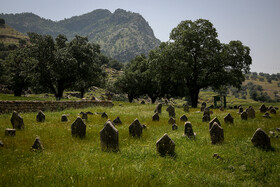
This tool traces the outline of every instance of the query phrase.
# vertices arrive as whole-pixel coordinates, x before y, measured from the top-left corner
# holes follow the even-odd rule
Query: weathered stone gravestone
[[[231,115],[230,113],[228,114],[224,117],[224,122],[227,123],[232,123],[233,124],[234,123],[234,119]]]
[[[166,134],[168,133],[165,133],[156,143],[157,152],[162,156],[168,155],[173,156],[175,155],[175,144],[171,138]]]
[[[41,150],[43,150],[44,149],[41,142],[39,137],[36,137],[36,138],[33,145],[32,144],[32,149]]]
[[[210,109],[209,108],[205,108],[203,112],[203,115],[207,115],[206,114],[210,116]]]
[[[237,109],[238,109],[238,106],[236,105],[232,108]]]
[[[217,117],[216,117],[210,121],[209,124],[209,128],[210,130],[215,122],[220,126],[221,126],[221,124]]]
[[[5,131],[5,135],[8,136],[15,136],[16,134],[16,129],[6,128]]]
[[[271,114],[276,114],[276,112],[275,108],[272,108],[269,110]]]
[[[266,118],[271,118],[269,113],[268,112],[264,112],[266,113],[262,116]]]
[[[11,121],[13,128],[18,129],[24,129],[24,125],[23,118],[15,111],[14,111],[11,118]]]
[[[203,114],[202,121],[203,122],[209,122],[210,120],[210,115],[206,114],[204,116]]]
[[[254,108],[250,107],[247,109],[248,118],[254,119],[255,117],[255,112]]]
[[[44,122],[45,120],[45,114],[41,111],[39,111],[36,117],[37,122]]]
[[[220,111],[224,111],[224,107],[222,105],[219,109]]]
[[[202,107],[206,108],[206,102],[202,102],[201,107]]]
[[[101,147],[102,151],[111,151],[115,152],[119,151],[119,142],[118,131],[114,126],[111,121],[108,120],[105,124],[103,129],[100,132]]]
[[[161,113],[162,109],[162,105],[163,104],[159,103],[154,111],[156,113],[162,114]]]
[[[117,118],[113,120],[113,124],[115,125],[120,124],[122,124],[122,122],[118,116]]]
[[[214,122],[214,125],[213,123],[211,130],[210,128],[210,132],[211,140],[212,144],[222,143],[224,141],[224,137],[223,128],[221,128],[221,127],[218,123]]]
[[[63,114],[61,117],[61,122],[67,122],[68,120],[68,118],[66,114]]]
[[[183,103],[183,108],[185,112],[189,112],[189,107],[187,103],[185,103],[184,105]]]
[[[145,101],[143,100],[142,99],[141,104],[145,104]]]
[[[186,122],[184,126],[184,136],[186,136],[191,139],[191,138],[195,138],[195,133],[193,131],[192,126],[190,122]]]
[[[184,122],[188,121],[188,119],[186,115],[182,115],[180,118],[180,121],[184,121]]]
[[[106,118],[107,120],[108,116],[104,111],[101,115],[101,118]]]
[[[270,111],[273,107],[274,106],[269,106],[267,109],[267,111]]]
[[[159,121],[160,117],[159,119],[159,115],[160,114],[156,113],[152,116],[152,121]]]
[[[93,115],[93,113],[89,111],[85,113],[88,115]]]
[[[143,129],[147,129],[147,127],[144,123],[143,125],[142,123]]]
[[[241,120],[247,120],[248,119],[248,115],[246,111],[243,111],[240,116],[241,116]]]
[[[177,130],[178,128],[178,127],[175,123],[173,124],[172,125],[172,130]]]
[[[175,109],[172,105],[168,105],[170,106],[165,110],[169,113],[169,117],[175,117]]]
[[[129,127],[129,134],[134,137],[140,138],[142,135],[143,126],[141,125],[138,119],[135,119]]]
[[[87,120],[88,118],[88,117],[87,113],[83,112],[80,112],[81,116],[82,114],[82,119],[83,119]]]
[[[254,146],[259,147],[266,149],[270,149],[271,148],[271,144],[269,136],[260,128],[258,128],[255,132],[251,140],[251,142],[252,142]]]
[[[243,108],[241,107],[239,107],[238,113],[241,114],[243,112]]]
[[[77,118],[73,124],[71,126],[71,132],[73,137],[77,137],[84,138],[86,135],[86,126],[82,119],[79,117],[77,117]]]
[[[261,113],[265,113],[267,110],[267,106],[266,108],[265,104],[262,104],[260,108],[259,109]]]
[[[176,120],[172,117],[171,116],[168,122],[168,123],[172,125],[172,124],[176,123]]]

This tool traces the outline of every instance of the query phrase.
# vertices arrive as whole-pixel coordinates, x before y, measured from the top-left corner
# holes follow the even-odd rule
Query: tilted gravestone
[[[156,113],[152,116],[152,121],[159,121],[160,117],[159,119],[159,115],[160,114]]]
[[[266,108],[265,104],[262,104],[260,108],[259,109],[261,113],[265,113],[267,110],[267,106]]]
[[[108,116],[104,111],[101,115],[101,118],[106,118],[107,120]]]
[[[243,111],[240,116],[241,116],[241,120],[247,120],[248,119],[248,115],[246,111]]]
[[[24,129],[24,125],[23,118],[15,111],[14,111],[11,118],[11,121],[13,128],[18,129]]]
[[[210,130],[215,122],[220,126],[221,126],[221,124],[217,117],[216,117],[210,121],[209,124],[209,128]]]
[[[224,137],[223,128],[221,128],[221,127],[218,123],[214,122],[214,125],[213,123],[211,130],[210,128],[210,132],[211,140],[212,144],[222,143],[224,141]]]
[[[122,122],[119,117],[118,117],[114,119],[113,122],[114,125],[121,124],[122,124]]]
[[[269,110],[271,114],[276,114],[276,112],[275,108],[272,108]]]
[[[259,147],[266,149],[270,149],[271,148],[271,144],[269,136],[260,128],[258,128],[255,132],[251,140],[251,142],[252,142],[254,146]]]
[[[184,106],[183,107],[185,112],[189,112],[189,107],[187,103],[186,103],[182,105]]]
[[[188,119],[186,115],[182,115],[180,118],[180,122],[181,121],[185,122],[188,121]]]
[[[168,123],[172,125],[172,124],[176,123],[176,121],[173,117],[170,117],[169,121],[168,119]]]
[[[271,118],[269,113],[268,112],[264,112],[266,113],[262,116],[266,118]]]
[[[254,108],[250,107],[247,109],[248,118],[254,119],[255,117],[255,112]]]
[[[5,135],[8,136],[15,136],[16,134],[16,129],[6,128],[5,131]]]
[[[104,127],[100,132],[101,147],[102,151],[111,151],[115,152],[119,151],[119,142],[118,131],[114,126],[110,120],[108,120],[104,125]]]
[[[41,150],[43,150],[44,149],[41,142],[39,137],[36,137],[36,138],[32,146],[32,149]]]
[[[63,114],[61,117],[61,122],[67,122],[68,120],[68,118],[66,114]]]
[[[138,119],[135,119],[131,124],[129,127],[129,134],[134,137],[140,138],[142,135],[143,126],[141,125]]]
[[[168,105],[170,106],[165,110],[169,113],[169,117],[175,117],[175,109],[172,105]]]
[[[162,110],[162,105],[163,104],[159,103],[154,111],[155,113],[159,113],[160,114]]]
[[[41,111],[39,111],[36,117],[37,122],[44,122],[45,120],[45,114]]]
[[[156,143],[157,152],[162,156],[168,155],[173,156],[175,155],[175,144],[171,138],[165,133]]]
[[[239,107],[238,113],[240,114],[244,111],[242,107]]]
[[[231,115],[230,113],[228,114],[224,117],[224,122],[227,123],[232,123],[233,124],[234,123],[234,119]]]
[[[186,136],[191,139],[191,138],[195,138],[195,132],[194,134],[193,129],[191,124],[189,121],[185,123],[184,128],[184,136]]]
[[[86,126],[83,120],[79,117],[77,117],[77,119],[75,121],[71,126],[71,132],[73,137],[77,137],[84,138],[86,135]]]
[[[210,115],[206,114],[204,114],[202,118],[202,122],[209,122],[210,120]]]
[[[172,126],[172,130],[177,130],[178,128],[178,126],[174,123]]]

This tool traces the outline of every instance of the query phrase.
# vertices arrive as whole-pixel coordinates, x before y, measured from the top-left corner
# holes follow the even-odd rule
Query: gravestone
[[[267,111],[270,111],[273,107],[274,106],[269,106],[267,109]]]
[[[236,105],[235,104],[233,108],[235,109],[238,109],[238,106]]]
[[[120,124],[122,124],[122,122],[118,116],[117,118],[113,120],[113,124],[115,125]]]
[[[73,137],[75,137],[84,138],[86,135],[86,126],[82,119],[79,117],[77,117],[77,119],[75,121],[71,126],[71,132]]]
[[[168,155],[173,156],[175,155],[175,144],[171,138],[166,134],[168,133],[165,133],[156,143],[157,152],[162,156]]]
[[[104,125],[104,127],[100,132],[101,147],[102,151],[111,151],[115,152],[119,151],[119,142],[118,131],[114,126],[110,120],[108,120]]]
[[[189,112],[189,107],[187,103],[185,103],[184,105],[183,103],[183,108],[185,112]]]
[[[221,126],[221,124],[217,117],[216,117],[210,121],[209,124],[209,128],[210,130],[215,122],[220,126]]]
[[[272,108],[269,110],[271,114],[276,114],[276,112],[275,108]]]
[[[175,109],[172,105],[168,105],[170,106],[165,110],[169,113],[169,117],[175,117]]]
[[[44,149],[41,142],[39,137],[36,137],[36,138],[33,145],[32,144],[32,149],[41,150],[43,150]]]
[[[36,117],[37,122],[44,122],[45,120],[45,114],[41,111],[39,111]]]
[[[93,113],[89,111],[85,113],[88,115],[93,115]]]
[[[14,129],[24,129],[24,125],[23,118],[15,111],[14,111],[11,118],[11,122]]]
[[[247,109],[248,118],[254,119],[255,117],[255,112],[254,108],[250,107]]]
[[[202,102],[201,107],[202,107],[206,108],[206,102]]]
[[[4,145],[4,144],[1,140],[0,142],[0,147],[3,147]]]
[[[184,136],[186,136],[191,139],[191,138],[195,138],[195,135],[193,131],[191,123],[189,121],[185,123],[184,128]]]
[[[82,115],[82,119],[83,119],[87,120],[88,118],[88,117],[87,113],[83,112],[79,113]]]
[[[178,128],[178,126],[174,123],[172,126],[172,130],[177,130]]]
[[[207,115],[206,114],[210,116],[211,112],[210,113],[210,108],[205,108],[203,112],[203,115]]]
[[[204,116],[203,114],[202,121],[203,122],[209,122],[210,120],[210,115],[206,114]]]
[[[106,118],[107,120],[108,116],[104,111],[101,115],[101,118]]]
[[[224,107],[222,105],[219,109],[220,111],[224,111]]]
[[[264,112],[266,113],[262,116],[266,118],[271,118],[269,113],[268,112]]]
[[[135,119],[131,124],[129,127],[129,134],[134,137],[140,138],[142,135],[142,131],[143,127],[140,123],[138,119]]]
[[[68,118],[66,114],[63,114],[61,117],[61,122],[67,122],[68,120]]]
[[[243,108],[241,107],[239,107],[239,109],[238,113],[241,114],[243,112]]]
[[[252,142],[254,146],[259,147],[266,149],[270,149],[271,148],[271,144],[269,136],[260,128],[258,128],[255,132],[251,140],[251,142]]]
[[[267,110],[267,106],[266,108],[265,104],[262,104],[260,108],[259,109],[261,113],[265,113]]]
[[[155,113],[152,117],[152,121],[159,121],[159,117],[158,113]]]
[[[180,118],[180,122],[181,121],[185,122],[188,121],[188,119],[186,115],[182,115]]]
[[[240,116],[241,116],[241,120],[247,120],[248,119],[248,115],[246,111],[243,111]]]
[[[143,125],[142,123],[143,129],[147,129],[147,127],[144,123]]]
[[[163,104],[159,103],[154,111],[156,113],[162,114],[161,113],[162,109],[162,105]]]
[[[5,135],[8,136],[15,136],[16,134],[16,129],[6,128],[5,131]]]
[[[172,125],[172,124],[176,123],[175,119],[172,117],[171,116],[168,122],[168,123]]]
[[[145,104],[145,101],[143,100],[142,99],[141,104]]]
[[[230,113],[228,114],[224,117],[224,122],[227,123],[232,123],[233,124],[234,123],[234,119],[231,115]]]
[[[224,135],[223,130],[219,124],[215,122],[214,121],[214,125],[213,123],[211,130],[210,128],[210,132],[211,140],[212,144],[222,143],[224,140]]]

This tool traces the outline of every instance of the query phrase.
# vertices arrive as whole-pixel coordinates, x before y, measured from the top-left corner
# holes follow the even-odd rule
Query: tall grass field
[[[172,126],[168,123],[169,117],[166,111],[167,105],[163,106],[159,122],[153,122],[152,117],[156,104],[145,104],[118,102],[114,102],[115,106],[111,108],[101,107],[95,107],[83,109],[72,109],[54,112],[45,111],[46,119],[42,124],[36,121],[36,113],[20,113],[24,121],[25,129],[16,131],[16,137],[5,136],[5,128],[12,128],[10,120],[11,114],[0,114],[0,140],[5,144],[0,149],[0,186],[280,186],[280,138],[271,137],[272,150],[263,150],[252,145],[251,138],[257,128],[262,128],[268,135],[270,130],[277,133],[275,129],[280,127],[280,110],[275,115],[271,113],[271,119],[263,118],[258,109],[260,105],[253,105],[256,112],[256,119],[241,120],[237,110],[229,109],[222,111],[213,108],[212,120],[215,116],[220,120],[224,133],[225,141],[217,145],[211,145],[208,122],[202,122],[202,114],[198,109],[192,109],[188,112],[184,112],[182,108],[175,108],[178,130],[173,131]],[[71,136],[71,126],[81,111],[106,112],[113,121],[118,115],[124,124],[115,126],[119,132],[119,152],[102,152],[99,133],[107,119],[102,119],[100,114],[89,115],[86,124],[86,138],[80,139]],[[156,141],[166,133],[175,143],[176,156],[172,157],[168,156],[162,157],[156,152]],[[147,126],[141,138],[134,138],[129,135],[129,126],[136,118],[143,124]],[[187,116],[193,127],[194,131],[197,135],[194,141],[183,136],[184,124],[178,119],[184,114]],[[44,147],[44,151],[35,151],[31,150],[34,140],[38,135]],[[234,125],[225,124],[223,119],[229,112],[234,118]],[[61,114],[69,114],[68,122],[60,122]],[[219,155],[221,159],[213,158],[215,153]]]

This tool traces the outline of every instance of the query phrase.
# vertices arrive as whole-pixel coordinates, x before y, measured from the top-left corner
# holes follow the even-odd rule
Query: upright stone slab
[[[23,118],[15,111],[14,111],[11,118],[11,121],[13,128],[18,129],[24,129],[24,125]]]
[[[201,107],[202,107],[206,108],[206,102],[202,102]]]
[[[156,113],[157,113],[161,114],[162,110],[162,105],[163,104],[159,103],[154,111]]]
[[[219,109],[220,111],[224,111],[224,107],[222,105]]]
[[[175,109],[172,105],[168,105],[170,106],[165,110],[169,113],[169,117],[175,117]]]
[[[172,130],[177,130],[178,128],[178,127],[175,123],[173,124],[172,125]]]
[[[229,123],[233,124],[234,123],[234,119],[231,115],[230,113],[228,114],[224,117],[224,121],[225,123]]]
[[[104,111],[101,115],[101,118],[106,118],[107,120],[108,116]]]
[[[214,118],[214,119],[209,122],[209,128],[210,130],[215,122],[220,126],[221,126],[221,124],[217,117]]]
[[[202,118],[202,122],[209,122],[210,120],[210,115],[206,114],[204,114]]]
[[[3,147],[4,145],[4,144],[1,140],[0,142],[0,147]]]
[[[262,116],[266,118],[271,118],[269,113],[268,112],[264,112],[266,113]]]
[[[82,115],[82,119],[83,119],[87,120],[88,118],[88,117],[87,113],[83,112],[79,113]]]
[[[187,103],[186,103],[182,105],[184,106],[183,107],[185,112],[189,112],[189,107]]]
[[[84,138],[86,135],[86,126],[82,119],[79,117],[77,117],[77,119],[75,121],[71,126],[71,132],[73,137],[75,137]]]
[[[269,106],[267,109],[267,111],[270,111],[273,107],[274,106]]]
[[[162,156],[171,155],[169,156],[174,156],[175,154],[175,144],[171,138],[165,133],[156,143],[157,152]]]
[[[94,114],[90,111],[86,112],[87,115],[92,115]]]
[[[172,125],[172,124],[176,123],[175,119],[172,117],[171,116],[168,122],[168,123]]]
[[[276,112],[275,108],[272,108],[269,110],[271,114],[276,114]]]
[[[265,113],[267,110],[267,106],[266,108],[265,104],[262,104],[260,108],[259,109],[261,113]]]
[[[36,117],[37,122],[44,122],[45,120],[45,114],[41,111],[39,111]]]
[[[185,122],[188,121],[188,119],[186,115],[182,115],[180,118],[180,122],[181,121]]]
[[[115,125],[120,124],[122,124],[122,122],[118,116],[117,118],[113,120],[113,124]]]
[[[239,109],[238,113],[241,114],[242,114],[243,110],[242,106],[241,108],[240,106]]]
[[[160,117],[159,119],[159,115],[160,114],[156,113],[152,116],[152,121],[159,121]]]
[[[218,123],[214,122],[214,123],[211,129],[210,128],[210,132],[211,140],[212,144],[222,143],[224,141],[224,137],[223,128],[221,128],[221,127]]]
[[[39,137],[36,137],[36,138],[33,145],[32,144],[32,149],[41,150],[43,150],[44,149]]]
[[[118,131],[114,126],[111,121],[108,120],[105,124],[103,129],[100,132],[101,147],[102,151],[111,151],[115,152],[119,151],[119,142]]]
[[[6,128],[5,131],[5,136],[15,136],[16,134],[16,129]]]
[[[255,117],[255,112],[254,108],[250,107],[247,109],[248,118],[254,119]]]
[[[195,135],[193,131],[191,123],[189,121],[185,123],[184,128],[184,135],[191,139],[191,138],[195,138]]]
[[[210,116],[210,109],[209,108],[205,108],[203,112],[203,115],[207,115],[206,114]]]
[[[240,116],[241,116],[241,120],[247,120],[248,116],[247,112],[245,111],[243,111]]]
[[[143,127],[140,123],[138,119],[135,119],[129,127],[129,134],[134,137],[140,138],[142,135],[142,131]]]
[[[61,117],[61,122],[67,122],[68,120],[68,118],[66,114],[63,114]]]
[[[251,140],[251,142],[252,142],[254,146],[259,147],[266,149],[270,149],[271,148],[271,144],[269,136],[260,128],[258,128],[255,132]]]

